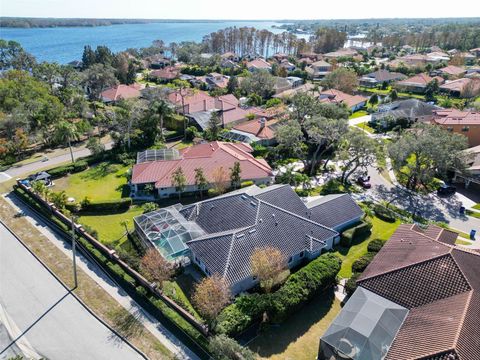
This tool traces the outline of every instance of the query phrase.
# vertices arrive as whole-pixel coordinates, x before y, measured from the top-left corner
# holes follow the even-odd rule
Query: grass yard
[[[367,124],[369,123],[365,121],[365,122],[357,124],[356,126],[361,129],[367,131],[367,132],[372,134],[375,133],[375,129],[374,129]]]
[[[472,244],[472,243],[461,239],[457,239],[455,242],[456,245],[463,245],[467,246]]]
[[[125,234],[125,228],[120,223],[125,220],[128,220],[128,229],[133,230],[134,226],[132,217],[142,214],[143,211],[141,207],[134,205],[128,211],[119,213],[108,214],[85,214],[80,216],[78,220],[81,224],[89,226],[91,228],[96,230],[98,234],[98,240],[107,245],[112,243],[121,242],[122,238],[126,239]]]
[[[474,204],[473,208],[479,210],[480,210],[480,203],[475,205]]]
[[[279,326],[271,326],[265,330],[262,334],[248,344],[248,347],[259,355],[262,359],[283,360],[307,360],[316,359],[318,352],[319,340],[341,309],[340,302],[333,294],[333,289],[329,291],[319,294],[309,303],[293,316]]]
[[[480,212],[469,210],[467,208],[466,213],[467,215],[473,217],[480,219]]]
[[[337,247],[335,254],[342,258],[342,266],[338,276],[341,278],[350,278],[352,274],[352,263],[359,258],[367,253],[367,247],[370,240],[377,239],[388,240],[393,233],[400,224],[400,220],[398,220],[394,223],[388,223],[376,217],[373,217],[372,222],[373,226],[371,235],[367,238],[360,242],[354,243],[348,248],[344,248],[340,246]]]
[[[353,114],[349,116],[349,119],[353,119],[364,116],[368,115],[368,112],[364,110],[360,110],[353,113]]]
[[[118,199],[129,195],[129,191],[126,174],[130,167],[119,164],[113,164],[106,162],[101,163],[91,167],[84,171],[66,176],[62,178],[55,180],[55,185],[52,190],[55,191],[65,191],[69,197],[73,197],[79,202],[88,196],[93,201],[102,200],[107,200]]]

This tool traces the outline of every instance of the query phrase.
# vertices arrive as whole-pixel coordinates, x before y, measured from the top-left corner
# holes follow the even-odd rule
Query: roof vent
[[[241,195],[241,198],[245,200],[248,198],[244,195]]]
[[[210,210],[213,210],[215,207],[213,204],[210,208]]]
[[[273,212],[272,214],[272,218],[275,218],[275,214]]]
[[[241,238],[245,236],[245,234],[241,233],[243,234],[239,234],[235,237],[240,238]]]
[[[258,221],[259,223],[263,223],[263,219],[261,217]]]
[[[249,232],[251,234],[256,232],[256,229],[250,229]]]
[[[251,201],[250,204],[255,207],[256,205],[257,204],[253,201]]]

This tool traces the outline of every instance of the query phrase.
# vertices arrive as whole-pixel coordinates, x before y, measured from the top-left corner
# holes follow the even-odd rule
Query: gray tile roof
[[[328,195],[308,203],[307,206],[309,209],[309,218],[314,221],[331,228],[335,228],[352,220],[360,217],[364,214],[362,210],[348,194],[331,194],[333,195]]]
[[[331,228],[331,224],[338,225],[328,213],[330,208],[343,214],[337,217],[342,222],[350,216],[357,218],[362,212],[349,195],[327,196],[314,207],[309,209],[289,185],[274,185],[263,189],[254,186],[239,190],[214,198],[183,207],[179,211],[188,221],[193,221],[201,227],[205,234],[186,243],[192,252],[207,268],[211,274],[218,273],[231,284],[235,283],[250,276],[250,257],[255,248],[268,246],[272,246],[281,250],[287,259],[304,251],[316,251],[322,249],[328,241],[339,234]],[[316,214],[315,219],[307,217],[312,211]]]

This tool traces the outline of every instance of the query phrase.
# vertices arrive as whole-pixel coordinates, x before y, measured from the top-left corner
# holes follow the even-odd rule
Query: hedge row
[[[132,198],[122,198],[120,199],[111,200],[97,201],[83,201],[81,209],[84,211],[98,212],[103,211],[125,211],[129,209],[132,204]]]
[[[68,174],[79,172],[84,170],[87,169],[88,165],[87,161],[82,160],[71,164],[63,166],[56,167],[51,169],[47,171],[54,179],[62,177]]]
[[[359,273],[363,272],[373,259],[376,254],[377,253],[369,252],[368,253],[359,258],[352,263],[352,272],[355,273]]]
[[[363,221],[358,225],[356,226],[344,231],[341,236],[341,238],[340,245],[344,247],[349,247],[352,243],[352,241],[356,240],[361,237],[362,237],[371,233],[372,224],[368,222]]]
[[[367,247],[368,252],[371,252],[375,253],[379,252],[385,243],[387,241],[380,239],[375,239],[370,241]]]
[[[396,218],[394,212],[387,208],[377,204],[374,207],[374,212],[377,217],[387,222],[391,222],[392,223],[396,221]]]
[[[330,253],[327,253],[317,258],[295,273],[291,275],[280,289],[276,292],[272,294],[259,294],[243,295],[237,298],[234,304],[228,306],[221,312],[217,319],[216,332],[226,334],[230,336],[236,335],[244,331],[254,322],[260,319],[264,313],[268,313],[268,318],[275,322],[279,322],[283,321],[291,314],[302,306],[308,301],[317,293],[331,286],[335,283],[337,275],[340,269],[341,261],[338,257]]]

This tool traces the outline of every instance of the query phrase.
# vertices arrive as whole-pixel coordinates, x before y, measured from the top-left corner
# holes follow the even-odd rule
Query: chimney
[[[266,118],[264,117],[262,117],[262,119],[261,117],[259,121],[260,125],[260,130],[263,130],[265,127],[266,122]]]
[[[207,111],[207,100],[205,99],[204,98],[203,103],[204,111]]]

